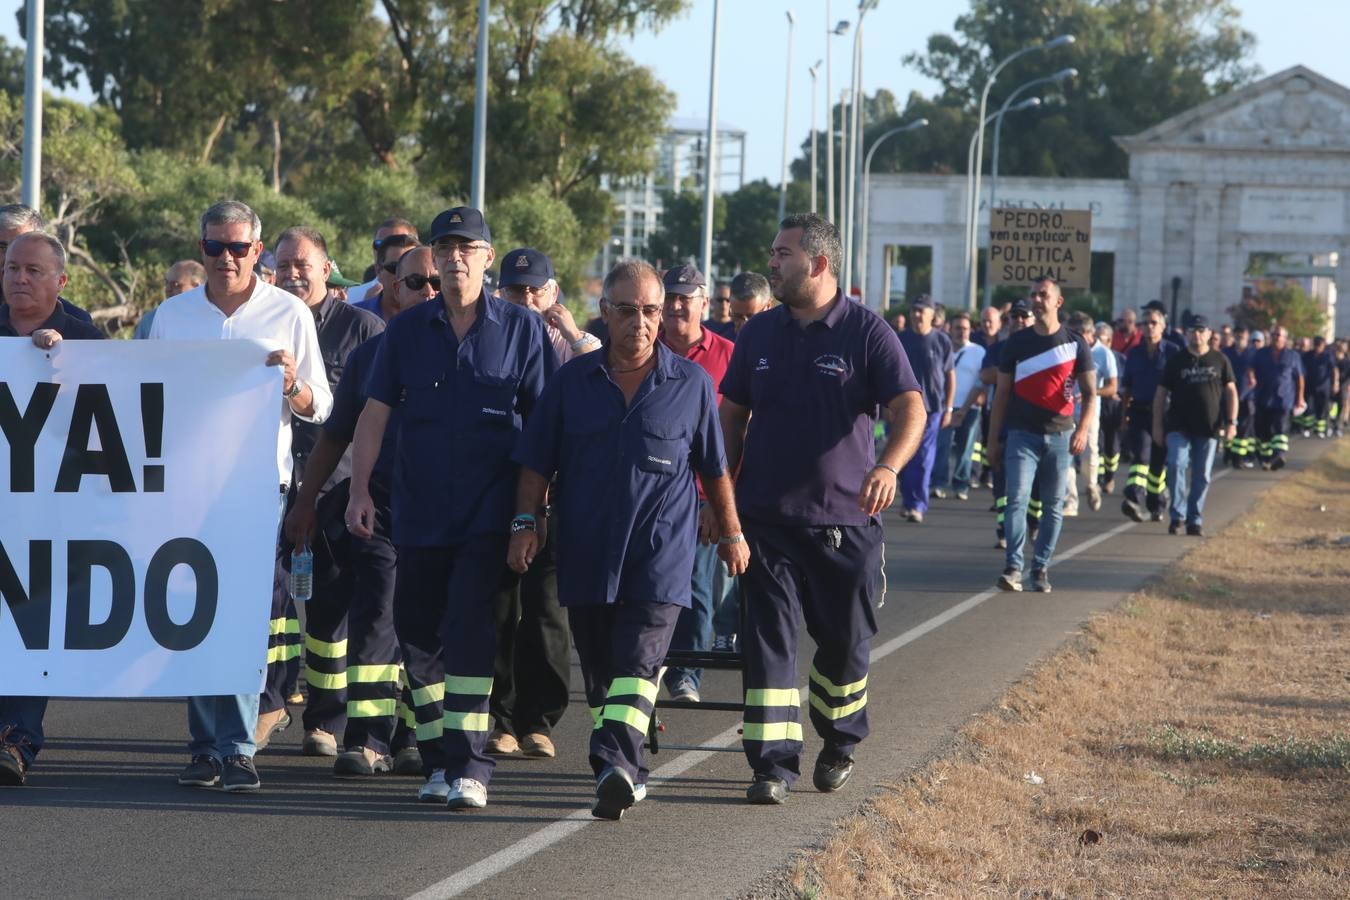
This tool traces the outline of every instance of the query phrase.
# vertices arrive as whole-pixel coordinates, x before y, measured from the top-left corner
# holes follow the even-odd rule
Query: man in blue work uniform
[[[486,293],[483,276],[495,257],[488,228],[477,208],[457,207],[442,212],[432,223],[430,242],[442,285],[439,299],[413,307],[390,321],[367,384],[368,398],[355,432],[348,526],[359,538],[371,537],[375,509],[368,485],[392,409],[399,408],[401,429],[392,490],[393,538],[398,554],[395,607],[396,627],[417,709],[420,749],[430,776],[421,796],[434,800],[443,782],[446,804],[453,809],[484,808],[494,762],[485,752],[496,641],[493,600],[501,584],[518,468],[510,459],[523,423],[557,365],[541,317]],[[444,731],[434,735],[437,709]],[[443,665],[444,683],[433,683]]]
[[[567,610],[594,722],[588,755],[597,780],[593,815],[616,820],[645,794],[647,770],[641,749],[657,694],[657,675],[681,612],[691,604],[690,578],[700,526],[694,476],[700,477],[714,521],[719,552],[734,576],[744,570],[748,551],[735,510],[717,416],[717,400],[712,381],[697,363],[683,358],[656,339],[663,312],[663,286],[657,271],[641,261],[622,261],[606,276],[600,305],[610,338],[604,351],[581,357],[564,366],[540,399],[515,458],[522,464],[508,564],[524,573],[540,549],[542,520],[536,517],[555,472],[558,476],[558,581],[560,602]]]
[[[921,386],[926,412],[925,428],[917,451],[900,472],[900,499],[902,516],[911,523],[921,523],[928,506],[931,477],[936,457],[937,438],[941,429],[949,426],[954,409],[955,383],[952,343],[947,334],[933,327],[935,311],[933,301],[926,295],[921,295],[912,302],[908,327],[898,335],[911,367]]]
[[[1333,400],[1339,393],[1338,367],[1334,352],[1328,345],[1324,336],[1318,335],[1313,338],[1311,349],[1302,355],[1306,382],[1305,392],[1308,399],[1308,408],[1304,416],[1304,437],[1312,435],[1324,439],[1327,435]]]
[[[1254,468],[1256,452],[1253,417],[1254,385],[1247,375],[1255,351],[1249,346],[1249,333],[1247,328],[1239,326],[1233,329],[1233,342],[1221,350],[1229,360],[1238,394],[1237,418],[1234,437],[1227,442],[1224,461],[1234,468]]]
[[[1257,451],[1263,469],[1278,470],[1284,467],[1289,445],[1290,416],[1300,414],[1305,408],[1304,396],[1305,378],[1300,354],[1288,345],[1288,329],[1278,326],[1271,328],[1270,345],[1254,353],[1248,377],[1255,385],[1254,417]]]
[[[389,498],[398,430],[396,410],[392,412],[370,480],[370,492],[376,508],[374,533],[368,540],[340,532],[349,489],[350,458],[347,452],[366,398],[365,385],[384,335],[381,331],[352,350],[340,365],[341,377],[334,390],[334,407],[307,459],[298,495],[285,521],[285,536],[294,544],[319,540],[328,546],[338,568],[332,584],[322,589],[347,603],[347,622],[345,727],[334,767],[335,777],[360,777],[390,772],[419,776],[424,770],[416,745],[409,692],[401,688],[403,676],[402,658],[394,628],[393,608],[396,553],[392,543]],[[399,261],[394,286],[383,295],[392,316],[437,295],[441,282],[428,247],[420,246],[408,250]],[[340,533],[334,535],[329,525],[334,516]],[[326,491],[323,486],[336,479],[334,490]],[[283,279],[288,264],[282,253]]]
[[[1128,419],[1126,446],[1131,459],[1130,468],[1121,509],[1127,517],[1137,522],[1143,522],[1143,511],[1146,507],[1153,521],[1162,521],[1169,503],[1166,488],[1166,448],[1159,446],[1152,441],[1152,405],[1158,384],[1168,361],[1178,349],[1176,344],[1165,338],[1166,317],[1155,301],[1143,307],[1140,322],[1144,337],[1127,355],[1121,382],[1122,401],[1126,404]]]
[[[737,504],[745,526],[752,560],[743,578],[744,748],[755,777],[746,794],[751,803],[782,804],[799,773],[802,736],[796,655],[799,616],[817,645],[809,682],[810,720],[824,741],[812,779],[821,791],[839,790],[852,774],[854,749],[867,735],[868,644],[877,627],[873,609],[881,579],[883,530],[878,516],[895,500],[898,473],[918,447],[927,419],[919,386],[894,330],[877,315],[845,298],[837,285],[842,250],[838,228],[816,214],[795,214],[783,220],[772,247],[768,278],[780,306],[752,318],[741,330],[722,388],[721,418],[729,467],[737,476]],[[878,407],[888,410],[892,427],[880,459],[876,459],[873,429]]]

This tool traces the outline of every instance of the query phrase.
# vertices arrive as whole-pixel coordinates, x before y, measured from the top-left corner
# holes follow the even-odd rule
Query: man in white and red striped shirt
[[[995,467],[1006,466],[1007,502],[1005,509],[1006,566],[997,584],[1003,590],[1020,591],[1026,525],[1024,516],[1034,480],[1039,480],[1043,512],[1032,561],[1031,580],[1033,590],[1050,592],[1047,570],[1062,525],[1062,505],[1072,457],[1084,451],[1097,409],[1094,363],[1084,338],[1061,325],[1059,313],[1064,301],[1057,282],[1047,276],[1033,283],[1031,297],[1034,325],[1009,336],[1002,351],[990,431],[990,457]],[[1074,379],[1081,390],[1082,412],[1076,428],[1074,422]],[[1006,424],[1006,447],[1000,441]]]

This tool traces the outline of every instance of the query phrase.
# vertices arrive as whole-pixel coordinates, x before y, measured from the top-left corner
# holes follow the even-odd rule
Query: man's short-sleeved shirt
[[[327,296],[315,307],[311,308],[316,327],[321,355],[330,388],[335,394],[347,360],[353,350],[384,330],[386,323],[378,316]],[[320,425],[307,423],[297,415],[293,422],[292,452],[296,478],[302,477],[305,465],[319,437]],[[351,457],[348,449],[323,487],[325,492],[351,475]]]
[[[1125,367],[1121,379],[1121,389],[1129,392],[1131,405],[1144,409],[1151,407],[1156,390],[1168,361],[1175,353],[1180,352],[1178,347],[1170,341],[1162,340],[1158,345],[1156,353],[1150,355],[1147,344],[1141,343],[1137,345],[1127,353]]]
[[[1143,338],[1143,332],[1137,328],[1133,332],[1127,333],[1122,330],[1115,331],[1113,335],[1111,349],[1116,352],[1127,355],[1136,346],[1140,344]]]
[[[383,332],[376,334],[352,350],[346,360],[339,380],[334,390],[334,403],[332,412],[322,428],[339,442],[350,443],[354,438],[356,426],[366,401],[365,390],[378,349],[383,339]],[[395,407],[391,411],[379,454],[372,470],[372,478],[387,489],[392,482],[395,449],[397,442],[399,410]]]
[[[1310,350],[1303,354],[1303,363],[1306,379],[1305,390],[1308,394],[1317,391],[1330,391],[1332,386],[1333,374],[1336,370],[1336,362],[1333,350],[1329,347],[1324,347],[1322,351]]]
[[[1254,386],[1248,384],[1247,373],[1250,368],[1255,349],[1249,346],[1239,351],[1234,345],[1221,350],[1229,360],[1233,373],[1240,403],[1248,400],[1255,390]]]
[[[547,381],[557,369],[556,357],[548,341],[542,317],[483,292],[478,301],[476,319],[462,341],[457,340],[440,297],[405,310],[389,322],[366,387],[368,396],[400,411],[400,431],[391,499],[394,544],[413,547],[449,546],[479,535],[507,532],[513,514],[517,468],[510,458],[522,429]]]
[[[321,424],[331,411],[332,395],[323,363],[312,313],[299,298],[256,277],[250,299],[228,316],[208,298],[205,284],[165,300],[157,309],[149,334],[150,340],[199,340],[252,339],[261,341],[270,348],[288,350],[296,360],[296,374],[312,391],[314,412],[309,421]],[[278,410],[282,425],[278,440],[278,467],[281,484],[289,484],[294,474],[291,455],[293,413],[289,401],[280,397]],[[259,365],[264,364],[265,354],[259,360]]]
[[[1000,352],[999,371],[1012,377],[1012,388],[1004,419],[1007,429],[1043,434],[1059,433],[1073,429],[1074,383],[1079,375],[1094,369],[1090,352],[1084,339],[1061,324],[1056,331],[1043,335],[1033,326],[1024,328],[1009,336]]]
[[[1234,382],[1232,367],[1226,355],[1221,352],[1210,350],[1198,357],[1188,350],[1176,354],[1169,359],[1160,384],[1169,391],[1169,403],[1165,418],[1165,430],[1197,437],[1215,436],[1225,424],[1223,420],[1222,399],[1226,386]]]
[[[1107,380],[1119,377],[1116,356],[1111,350],[1100,342],[1094,342],[1090,349],[1096,373],[1098,387],[1103,386]]]
[[[699,341],[692,345],[683,357],[696,364],[708,374],[715,388],[720,385],[725,374],[734,349],[734,342],[711,329],[708,322],[703,324]],[[659,341],[670,350],[663,333]],[[719,402],[721,398],[720,391],[718,397]]]
[[[923,394],[926,411],[930,414],[941,412],[946,408],[946,373],[953,368],[953,356],[950,338],[943,332],[934,329],[923,335],[912,329],[905,329],[898,337]]]
[[[714,386],[704,370],[658,343],[656,364],[628,405],[607,371],[605,351],[583,355],[563,366],[547,387],[526,427],[514,460],[548,478],[556,474],[558,599],[563,607],[664,602],[689,607],[698,526],[695,474],[714,479],[724,473],[726,464]]]
[[[901,393],[921,390],[894,330],[874,312],[837,294],[827,315],[801,328],[784,304],[754,316],[742,328],[720,390],[725,399],[751,410],[737,485],[737,504],[742,518],[765,524],[796,525],[864,525],[870,518],[856,506],[864,476],[876,465],[873,427],[880,406],[886,406]]]
[[[1297,380],[1304,375],[1300,352],[1288,347],[1277,353],[1273,347],[1267,346],[1256,352],[1252,359],[1252,368],[1256,377],[1255,402],[1259,409],[1291,411],[1297,401]]]
[[[64,304],[58,303],[49,317],[36,330],[53,329],[65,339],[101,339],[105,337],[104,333],[88,319],[82,319],[71,314]],[[10,307],[6,304],[0,304],[0,337],[16,337],[20,336],[10,320]]]
[[[954,401],[958,409],[964,404],[972,389],[980,384],[980,373],[985,364],[986,351],[984,347],[973,343],[968,343],[958,350],[954,348],[952,363],[956,376],[956,383]]]

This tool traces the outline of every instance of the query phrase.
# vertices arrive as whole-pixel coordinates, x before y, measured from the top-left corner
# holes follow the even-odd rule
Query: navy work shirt
[[[1333,374],[1336,370],[1336,362],[1333,349],[1325,346],[1321,351],[1310,350],[1302,354],[1302,362],[1305,374],[1305,389],[1308,393],[1331,390]]]
[[[951,340],[947,334],[934,328],[925,335],[921,335],[915,330],[906,328],[898,336],[915,376],[921,387],[927,413],[931,414],[944,411],[946,407],[946,373],[952,370],[954,364]]]
[[[765,524],[818,526],[867,524],[870,518],[858,508],[858,494],[866,474],[876,465],[873,426],[880,406],[887,406],[898,394],[921,389],[894,330],[875,313],[838,295],[826,316],[800,328],[785,304],[756,315],[742,327],[721,390],[724,398],[752,410],[737,485],[737,503],[741,518]]]
[[[345,363],[352,351],[385,329],[385,322],[378,316],[358,309],[329,295],[316,306],[310,308],[314,316],[321,356],[331,391],[335,391],[342,376]],[[317,441],[322,426],[293,415],[292,420],[292,455],[297,479],[303,474],[305,464]],[[323,487],[324,492],[351,476],[351,457],[348,449]]]
[[[86,317],[82,319],[71,314],[63,302],[59,302],[50,317],[34,330],[50,329],[55,331],[65,339],[101,339],[105,337],[104,333]],[[0,337],[15,337],[20,336],[10,320],[10,307],[6,304],[0,304]]]
[[[556,505],[559,517],[557,552],[559,603],[565,607],[662,602],[689,607],[699,518],[694,474],[715,479],[727,469],[713,382],[699,365],[680,357],[658,342],[656,366],[644,379],[629,406],[608,373],[604,351],[583,355],[564,365],[546,389],[527,426],[514,460],[546,477],[558,476]]]
[[[1254,387],[1249,385],[1246,375],[1255,351],[1251,346],[1239,351],[1235,345],[1223,349],[1222,351],[1229,360],[1232,369],[1240,403],[1245,403],[1251,396],[1254,391]]]
[[[523,425],[558,364],[541,316],[484,293],[477,302],[477,317],[461,343],[456,337],[440,297],[405,310],[389,322],[367,385],[368,396],[400,411],[400,429],[391,498],[394,544],[420,548],[452,545],[477,535],[507,532],[514,510],[517,467],[510,458]]]
[[[1268,346],[1262,348],[1253,355],[1251,365],[1256,377],[1256,407],[1260,409],[1291,411],[1297,399],[1297,380],[1304,375],[1301,354],[1292,348],[1286,347],[1276,355],[1275,348]]]
[[[382,331],[356,347],[347,358],[339,381],[334,389],[334,402],[332,411],[321,427],[331,436],[341,442],[349,443],[353,440],[357,423],[366,401],[365,389],[383,336]],[[391,411],[379,454],[372,470],[372,479],[387,490],[392,481],[395,449],[397,443],[399,410],[396,406]]]
[[[1130,392],[1130,404],[1132,408],[1151,409],[1155,394],[1168,360],[1180,349],[1176,344],[1168,340],[1160,340],[1157,354],[1150,357],[1146,344],[1142,341],[1128,352],[1121,380],[1121,389]]]

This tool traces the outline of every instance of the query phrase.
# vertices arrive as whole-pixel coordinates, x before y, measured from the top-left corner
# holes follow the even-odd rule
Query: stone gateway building
[[[982,249],[989,235],[988,206],[1091,210],[1094,265],[1109,275],[1116,311],[1158,298],[1170,305],[1175,285],[1178,307],[1225,321],[1228,308],[1239,302],[1252,254],[1306,254],[1319,263],[1331,282],[1320,294],[1336,334],[1350,334],[1350,303],[1336,304],[1337,293],[1350,289],[1350,90],[1300,65],[1215,99],[1135,135],[1116,139],[1129,156],[1128,180],[999,178],[997,197],[990,199],[990,178],[983,178],[979,238]],[[888,247],[931,247],[933,296],[950,307],[962,306],[965,176],[900,175],[873,175],[864,297],[879,298],[889,293]]]

